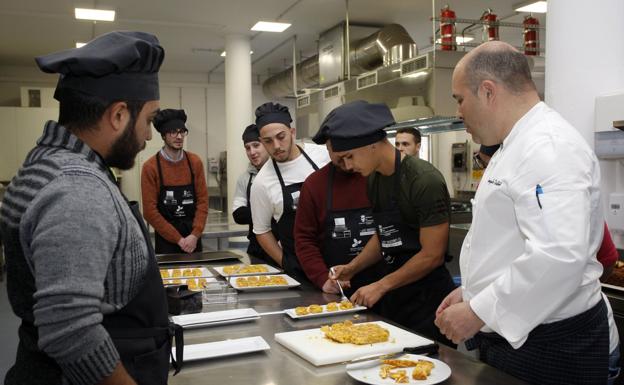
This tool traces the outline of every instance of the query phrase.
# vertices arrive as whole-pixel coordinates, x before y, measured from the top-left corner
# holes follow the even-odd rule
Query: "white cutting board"
[[[374,323],[388,330],[390,334],[388,342],[365,345],[343,344],[332,341],[326,338],[319,328],[281,333],[275,333],[275,339],[276,341],[316,366],[339,363],[347,361],[367,355],[398,352],[407,347],[414,347],[426,345],[433,343],[433,341],[417,335],[400,328],[381,321],[375,321]]]

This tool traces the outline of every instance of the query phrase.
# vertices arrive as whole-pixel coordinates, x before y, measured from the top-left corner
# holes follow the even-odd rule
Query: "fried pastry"
[[[307,315],[308,313],[308,308],[306,307],[296,307],[295,310],[296,315],[302,316],[303,315]]]
[[[322,306],[315,304],[311,304],[313,305],[308,306],[308,312],[314,314],[322,313],[323,311],[323,310]]]
[[[341,310],[346,310],[351,309],[355,306],[350,301],[344,300],[343,302],[342,300],[339,306]]]
[[[389,341],[389,331],[373,323],[368,323],[355,325],[350,321],[348,320],[341,323],[336,323],[329,326],[325,326],[321,327],[321,331],[325,334],[326,338],[341,343],[350,343],[358,345],[370,344]]]
[[[331,303],[327,303],[326,307],[326,311],[329,312],[337,311],[339,310],[338,305],[336,302],[329,302]]]

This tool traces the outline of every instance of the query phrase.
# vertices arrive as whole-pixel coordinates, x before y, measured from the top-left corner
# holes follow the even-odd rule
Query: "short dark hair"
[[[405,133],[410,134],[414,136],[415,142],[416,144],[421,143],[421,134],[419,130],[415,128],[411,127],[407,127],[405,128],[401,128],[397,130],[397,134],[401,133]]]
[[[503,85],[511,92],[517,94],[530,90],[535,90],[536,88],[533,82],[528,61],[525,55],[514,49],[508,48],[499,48],[495,49],[481,49],[468,59],[465,64],[465,72],[468,85],[473,94],[476,95],[479,87],[484,80],[492,80]]]
[[[59,114],[58,123],[62,125],[72,132],[77,132],[92,129],[102,117],[107,108],[117,102],[126,102],[131,118],[131,122],[135,122],[138,115],[146,102],[144,101],[128,101],[124,100],[106,101],[101,98],[94,96],[72,89],[62,89],[59,93]]]

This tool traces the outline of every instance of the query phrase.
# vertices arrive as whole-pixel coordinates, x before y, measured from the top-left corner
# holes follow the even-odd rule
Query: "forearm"
[[[263,234],[256,234],[256,238],[258,242],[264,250],[278,265],[282,266],[282,256],[283,258],[282,250],[274,236],[272,232],[268,232]]]
[[[356,274],[369,267],[373,265],[377,262],[382,259],[380,243],[379,239],[377,234],[374,234],[369,240],[363,249],[349,264],[353,270],[355,275]]]

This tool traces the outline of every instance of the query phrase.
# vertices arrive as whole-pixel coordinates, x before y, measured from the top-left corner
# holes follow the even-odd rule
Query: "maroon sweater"
[[[297,210],[294,231],[296,254],[305,273],[312,283],[320,289],[328,278],[328,267],[324,261],[321,252],[327,226],[325,222],[326,218],[327,192],[330,163],[307,177],[302,187]],[[371,206],[367,194],[367,179],[358,173],[345,173],[336,168],[333,189],[333,210],[340,210],[360,208]]]

